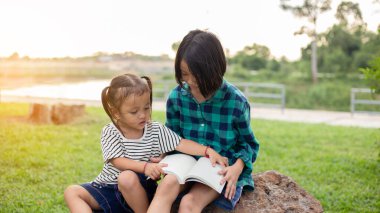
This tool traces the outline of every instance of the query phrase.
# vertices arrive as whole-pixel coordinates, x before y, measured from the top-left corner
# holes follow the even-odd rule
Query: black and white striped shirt
[[[143,161],[148,162],[150,157],[157,157],[163,153],[166,153],[174,150],[182,138],[165,126],[157,122],[151,122],[145,125],[143,136],[139,139],[126,139],[121,133],[112,123],[106,125],[102,131],[101,142],[103,157],[105,163],[101,172],[94,181],[98,183],[115,184],[117,183],[117,178],[121,171],[114,167],[109,161],[110,159],[122,157],[137,161]]]

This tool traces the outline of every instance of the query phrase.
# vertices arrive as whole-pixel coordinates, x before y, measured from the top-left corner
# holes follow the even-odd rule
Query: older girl
[[[222,46],[218,38],[211,32],[199,30],[192,30],[185,36],[179,46],[175,60],[175,77],[179,85],[172,90],[167,101],[166,111],[167,115],[166,126],[184,138],[193,140],[203,145],[212,147],[220,154],[228,158],[229,166],[224,168],[220,173],[224,175],[225,188],[221,195],[206,185],[198,183],[186,186],[191,190],[180,200],[179,212],[200,212],[210,203],[231,211],[235,206],[241,195],[243,189],[253,190],[254,184],[251,175],[253,168],[252,164],[256,159],[259,148],[259,144],[253,133],[250,124],[250,105],[242,92],[223,78],[226,71],[226,60]],[[169,212],[172,204],[180,192],[184,190],[185,186],[181,186],[172,175],[167,175],[160,184],[148,212]]]

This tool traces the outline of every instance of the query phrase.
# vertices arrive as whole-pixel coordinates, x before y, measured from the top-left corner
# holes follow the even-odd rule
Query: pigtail
[[[142,76],[141,78],[146,80],[148,84],[150,91],[150,106],[152,107],[153,96],[153,92],[151,79],[147,76]]]
[[[102,105],[105,111],[111,120],[113,124],[117,127],[117,123],[115,122],[111,112],[111,106],[109,101],[108,92],[110,88],[108,85],[107,87],[106,87],[102,90],[101,97]]]

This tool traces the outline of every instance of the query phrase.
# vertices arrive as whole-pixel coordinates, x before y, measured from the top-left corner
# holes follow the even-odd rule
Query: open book
[[[169,166],[162,168],[166,174],[172,174],[176,176],[180,184],[184,184],[185,182],[192,181],[200,182],[207,185],[215,190],[219,193],[221,193],[225,184],[221,185],[220,182],[224,176],[217,174],[223,168],[218,163],[214,168],[208,158],[202,157],[198,160],[191,156],[184,154],[171,154],[173,155],[168,155],[159,163],[165,163]]]

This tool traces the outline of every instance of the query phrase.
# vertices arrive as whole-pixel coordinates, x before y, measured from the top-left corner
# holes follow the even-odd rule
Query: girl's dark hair
[[[226,60],[222,45],[216,35],[207,31],[197,30],[193,30],[186,35],[181,42],[178,49],[175,60],[175,74],[177,83],[182,87],[182,75],[180,65],[182,60],[186,62],[192,74],[196,80],[201,93],[205,98],[215,93],[220,87],[223,81],[223,77],[226,71]]]
[[[119,110],[124,100],[132,95],[142,96],[145,92],[150,92],[150,106],[152,106],[152,84],[150,78],[146,76],[139,77],[135,75],[131,74],[124,74],[116,77],[112,79],[110,85],[104,88],[101,95],[102,104],[105,111],[115,125],[117,127],[118,127],[117,123],[117,119],[114,114],[114,112]]]

